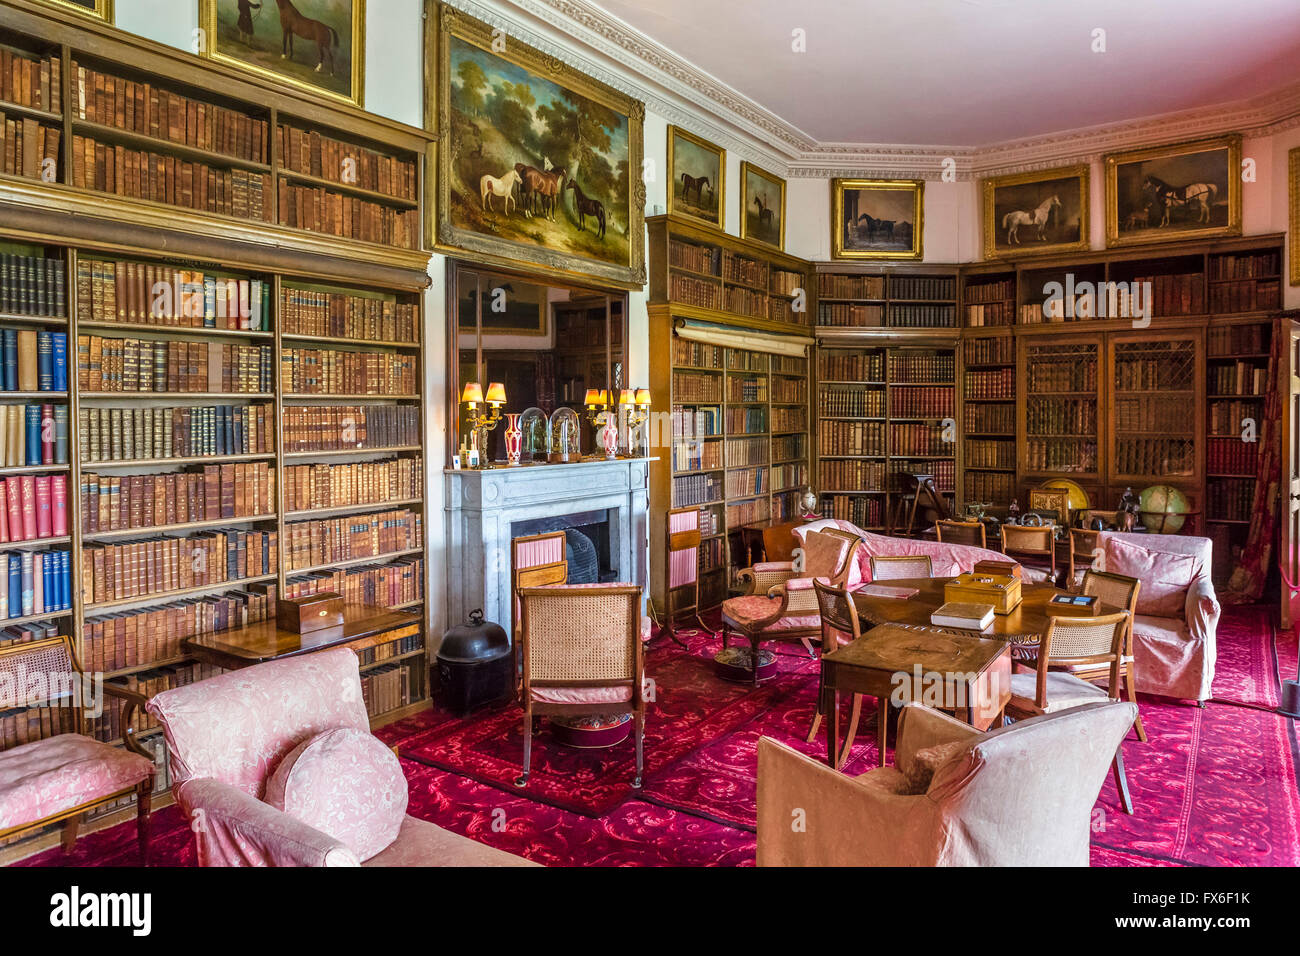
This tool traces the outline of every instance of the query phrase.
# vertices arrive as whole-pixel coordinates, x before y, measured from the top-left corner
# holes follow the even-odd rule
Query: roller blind
[[[677,321],[675,332],[681,338],[723,347],[744,349],[788,356],[807,357],[808,347],[814,343],[814,339],[808,337],[770,334],[754,331],[743,331],[723,326],[683,319]]]

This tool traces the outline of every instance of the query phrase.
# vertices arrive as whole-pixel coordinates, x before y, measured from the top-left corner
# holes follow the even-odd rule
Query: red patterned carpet
[[[686,652],[658,638],[646,660],[657,693],[647,721],[646,784],[640,794],[631,790],[632,743],[602,751],[575,751],[556,746],[545,729],[535,740],[533,778],[524,792],[512,786],[521,755],[521,711],[504,706],[460,720],[432,710],[384,729],[380,736],[398,744],[409,785],[411,814],[549,865],[752,865],[754,857],[755,745],[764,734],[821,758],[825,736],[812,746],[804,743],[816,696],[816,662],[791,654],[780,656],[780,675],[757,691],[715,678],[709,661],[720,642],[699,632]],[[1140,704],[1151,743],[1142,746],[1132,736],[1124,747],[1136,814],[1123,815],[1109,779],[1100,796],[1097,833],[1093,837],[1093,865],[1300,865],[1300,796],[1297,792],[1298,755],[1294,723],[1269,712],[1278,700],[1279,675],[1295,676],[1295,634],[1276,642],[1264,610],[1230,607],[1220,625],[1215,700],[1202,708],[1145,697]],[[134,824],[126,824],[82,838],[71,857],[52,849],[18,865],[134,865]],[[175,807],[155,814],[154,864],[187,865],[193,862],[188,830]],[[860,733],[849,772],[858,774],[875,765],[874,735],[869,726]]]

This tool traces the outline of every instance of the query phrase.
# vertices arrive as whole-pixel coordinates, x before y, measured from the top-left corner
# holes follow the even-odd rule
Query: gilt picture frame
[[[741,185],[741,237],[765,243],[784,251],[785,233],[786,180],[764,170],[746,161],[742,161],[740,169]]]
[[[199,0],[200,54],[212,60],[327,99],[364,107],[366,0]]]
[[[1088,164],[988,178],[982,181],[983,231],[983,258],[988,259],[1013,258],[1026,255],[1086,251],[1089,247],[1089,206],[1090,170]]]
[[[1108,248],[1169,241],[1241,235],[1242,227],[1241,135],[1232,134],[1208,139],[1109,154],[1104,158],[1106,207],[1106,238]]]
[[[1290,150],[1288,155],[1289,195],[1289,226],[1287,240],[1289,251],[1289,285],[1300,285],[1300,146]]]
[[[721,230],[725,229],[726,197],[726,150],[678,126],[670,125],[668,129],[667,169],[669,183],[668,196],[668,213],[697,221]]]
[[[444,4],[425,35],[437,68],[437,105],[428,121],[439,135],[435,246],[490,266],[528,266],[558,280],[594,279],[626,289],[646,283],[644,223],[645,185],[642,176],[644,104],[553,57]]]
[[[89,17],[101,20],[109,24],[113,24],[115,15],[114,0],[37,0],[45,5],[57,9],[73,11]]]
[[[919,260],[923,255],[924,180],[882,180],[837,178],[832,181],[831,206],[832,238],[832,259]]]

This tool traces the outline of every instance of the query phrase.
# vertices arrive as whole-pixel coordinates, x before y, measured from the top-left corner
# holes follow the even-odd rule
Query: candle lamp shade
[[[634,391],[631,389],[621,389],[619,397],[619,404],[622,406],[629,406],[634,404]]]
[[[498,406],[505,404],[507,400],[504,385],[501,383],[490,383],[486,398],[486,402],[491,405]]]
[[[600,403],[599,390],[592,388],[586,390],[584,401],[584,405],[589,408],[593,408]]]
[[[643,408],[649,407],[651,403],[651,397],[649,389],[645,388],[636,389],[635,400],[635,404]]]
[[[484,398],[480,383],[467,383],[464,388],[461,399],[462,403],[467,405],[474,406],[483,402]]]

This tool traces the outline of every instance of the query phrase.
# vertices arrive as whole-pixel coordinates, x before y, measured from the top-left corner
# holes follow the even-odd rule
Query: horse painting
[[[772,226],[774,213],[771,208],[763,206],[762,197],[754,196],[754,202],[758,208],[758,215],[760,225]]]
[[[1154,176],[1148,174],[1143,183],[1143,189],[1153,194],[1157,203],[1162,207],[1162,215],[1158,227],[1169,226],[1171,210],[1175,207],[1186,207],[1196,205],[1196,223],[1207,225],[1210,221],[1210,210],[1217,196],[1218,188],[1214,183],[1198,182],[1180,186],[1173,186]]]
[[[523,184],[520,175],[516,170],[512,169],[498,178],[488,174],[481,177],[480,184],[481,201],[484,209],[493,212],[491,197],[503,197],[503,207],[505,214],[509,215],[511,205],[514,201],[514,187]]]
[[[695,190],[697,204],[702,201],[702,188],[708,187],[713,194],[713,188],[708,176],[694,177],[684,171],[681,175],[683,201],[688,200],[690,191]]]
[[[307,17],[298,10],[290,0],[276,0],[282,31],[282,59],[292,59],[294,54],[294,36],[298,36],[317,46],[318,62],[315,68],[316,72],[321,72],[328,60],[330,76],[335,76],[335,51],[339,45],[339,37],[334,28],[320,21]]]
[[[1053,210],[1061,208],[1062,204],[1058,196],[1054,195],[1040,203],[1031,213],[1021,210],[1013,210],[1005,214],[1002,219],[1002,228],[1007,231],[1007,244],[1019,244],[1018,230],[1021,225],[1031,225],[1037,227],[1037,240],[1046,241],[1045,229]]]
[[[875,242],[878,236],[887,241],[893,241],[895,237],[895,231],[896,221],[879,219],[864,213],[858,217],[857,223],[859,234],[863,232],[865,223],[865,230],[868,242]]]
[[[603,204],[595,199],[587,197],[580,187],[576,180],[569,180],[563,189],[573,190],[580,231],[585,231],[585,218],[590,215],[596,219],[599,228],[598,237],[604,239],[606,227],[606,216]]]
[[[554,221],[554,211],[556,202],[568,173],[563,167],[550,171],[544,171],[522,163],[516,163],[514,169],[521,179],[521,201],[520,208],[524,210],[525,217],[530,218],[539,212],[547,218]]]

